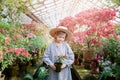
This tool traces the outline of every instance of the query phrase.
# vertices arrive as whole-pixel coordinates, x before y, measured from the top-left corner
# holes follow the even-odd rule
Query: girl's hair
[[[57,35],[62,35],[66,34],[66,33],[62,31],[58,31],[54,34]]]

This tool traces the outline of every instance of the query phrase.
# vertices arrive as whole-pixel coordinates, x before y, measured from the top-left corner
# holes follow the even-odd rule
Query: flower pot
[[[58,62],[55,62],[54,64],[56,68],[55,72],[56,70],[56,72],[60,72],[61,70],[62,63]]]
[[[16,76],[19,74],[19,69],[18,65],[14,66],[16,65],[12,66],[9,66],[9,67],[5,69],[5,73],[4,73],[7,77]]]

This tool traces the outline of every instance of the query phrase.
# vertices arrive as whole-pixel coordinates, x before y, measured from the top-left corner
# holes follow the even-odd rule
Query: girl
[[[73,64],[74,60],[74,55],[70,47],[67,43],[68,42],[65,42],[69,40],[71,36],[71,32],[67,30],[68,29],[62,26],[58,26],[60,27],[54,28],[50,31],[50,35],[54,38],[54,40],[48,47],[45,52],[43,56],[43,60],[49,67],[49,78],[47,79],[52,80],[72,80],[70,68],[71,64]],[[56,72],[56,66],[53,64],[57,61],[57,57],[62,56],[60,55],[65,56],[66,56],[68,57],[63,59],[65,60],[62,61],[61,71],[60,72]]]

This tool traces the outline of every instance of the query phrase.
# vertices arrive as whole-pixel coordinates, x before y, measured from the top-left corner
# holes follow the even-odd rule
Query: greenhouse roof
[[[27,1],[26,5],[28,8],[33,14],[34,15],[42,22],[48,27],[54,27],[60,22],[58,21],[68,16],[73,16],[78,13],[85,10],[92,8],[96,8],[107,7],[109,3],[109,5],[113,5],[112,4],[107,2],[106,0],[32,0],[31,4],[30,5]]]

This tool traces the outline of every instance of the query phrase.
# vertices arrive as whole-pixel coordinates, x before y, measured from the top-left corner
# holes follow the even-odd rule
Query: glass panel
[[[73,16],[78,13],[85,10],[96,7],[96,8],[103,7],[107,6],[108,4],[108,3],[106,0],[32,0],[32,3],[33,7],[29,7],[31,6],[27,3],[26,2],[26,6],[30,6],[27,8],[30,8],[28,9],[32,11],[30,12],[34,12],[32,13],[36,16],[43,22],[50,27],[56,26],[58,24],[59,20],[64,18],[65,17],[69,16]],[[112,4],[109,4],[110,5],[112,6],[114,4],[110,3]],[[120,21],[120,20],[117,19],[117,21]]]

